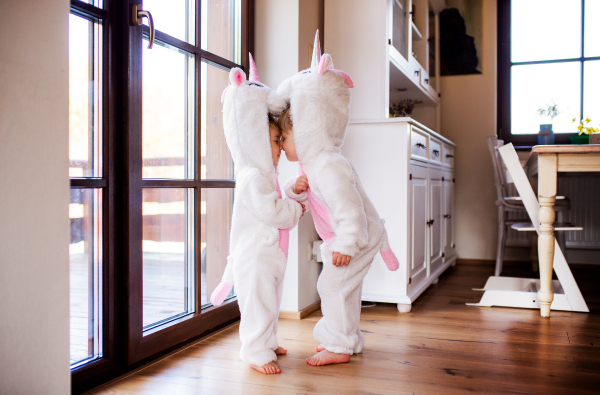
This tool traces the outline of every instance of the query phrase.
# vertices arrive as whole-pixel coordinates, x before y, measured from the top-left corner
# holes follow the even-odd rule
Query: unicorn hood
[[[291,104],[291,112],[296,150],[300,163],[305,163],[316,156],[320,151],[330,151],[339,153],[345,137],[349,116],[349,106],[351,98],[352,79],[347,73],[334,69],[332,57],[328,54],[321,55],[317,30],[311,67],[298,73],[282,82],[276,91],[282,99]]]
[[[256,168],[267,173],[275,173],[271,152],[268,118],[267,113],[279,114],[287,107],[286,102],[279,97],[277,92],[260,82],[252,56],[250,53],[250,77],[247,81],[245,72],[238,68],[231,69],[229,76],[231,84],[222,93],[224,131],[227,143],[232,155],[237,171],[250,167]]]

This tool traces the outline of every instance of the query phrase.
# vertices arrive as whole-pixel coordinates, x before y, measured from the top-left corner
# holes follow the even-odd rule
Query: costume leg
[[[264,265],[259,264],[246,263],[245,268],[235,279],[239,306],[241,314],[240,331],[240,337],[242,344],[239,357],[245,362],[258,366],[262,366],[277,359],[274,351],[278,346],[276,336],[276,328],[279,310],[278,293],[278,280],[283,275],[278,275],[269,270],[264,270]]]
[[[359,342],[357,346],[354,350],[355,354],[361,353],[364,345],[364,337],[359,327],[357,327],[357,333],[359,340]],[[359,300],[359,311],[363,310],[362,309],[362,297],[360,297]],[[362,280],[359,289],[359,296],[363,295],[362,294]]]
[[[375,255],[378,251],[378,246],[366,251],[361,251],[351,260],[349,265],[344,267],[337,267],[332,264],[332,253],[328,249],[327,242],[322,246],[323,270],[319,278],[317,286],[321,299],[321,305],[323,317],[314,328],[314,336],[317,341],[324,345],[325,349],[331,352],[349,354],[356,352],[361,352],[364,339],[359,329],[361,298],[361,289],[362,281],[369,269]]]

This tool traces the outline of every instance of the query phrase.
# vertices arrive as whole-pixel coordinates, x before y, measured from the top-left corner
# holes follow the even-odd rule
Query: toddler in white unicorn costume
[[[250,77],[248,82],[244,72],[238,68],[230,69],[230,84],[222,94],[225,137],[237,169],[236,186],[236,197],[233,208],[230,242],[230,254],[222,280],[209,299],[215,305],[220,305],[230,293],[234,284],[241,313],[240,332],[241,345],[240,357],[253,368],[265,374],[280,373],[281,369],[275,363],[277,355],[288,352],[277,344],[277,324],[288,251],[289,229],[297,224],[304,211],[304,205],[290,199],[282,199],[278,183],[276,166],[281,152],[280,131],[275,121],[269,122],[269,113],[279,114],[287,104],[270,88],[259,82],[255,64],[250,54]]]
[[[349,117],[349,107],[353,82],[349,75],[333,68],[332,57],[327,54],[321,56],[317,30],[311,67],[280,83],[277,91],[280,97],[290,103],[290,111],[286,110],[278,119],[283,128],[283,148],[289,160],[299,160],[301,177],[286,182],[285,192],[288,197],[307,204],[312,213],[317,232],[325,242],[321,246],[323,261],[323,269],[317,284],[323,317],[314,328],[314,337],[321,345],[317,347],[317,353],[306,361],[312,365],[320,365],[348,362],[352,354],[362,352],[364,339],[359,328],[362,282],[376,254],[380,252],[389,270],[397,270],[399,263],[389,246],[386,229],[375,208],[366,194],[352,165],[341,153]],[[285,126],[286,122],[294,127]]]

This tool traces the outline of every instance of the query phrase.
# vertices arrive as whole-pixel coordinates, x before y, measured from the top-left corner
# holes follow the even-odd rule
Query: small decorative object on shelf
[[[591,119],[586,118],[580,120],[577,127],[578,135],[570,137],[571,143],[576,144],[600,144],[600,128],[595,128],[591,126],[585,126],[591,124]],[[576,122],[576,118],[573,118],[572,122]]]
[[[416,100],[409,99],[405,99],[396,104],[396,103],[392,104],[389,109],[389,117],[406,117],[410,116],[414,108],[415,104],[417,104]]]
[[[550,121],[550,123],[540,124],[540,130],[537,137],[538,141],[538,145],[552,145],[555,141],[555,137],[552,128],[552,120],[561,112],[558,110],[558,106],[553,100],[550,103],[541,108],[537,110],[537,114],[542,118],[542,121]]]

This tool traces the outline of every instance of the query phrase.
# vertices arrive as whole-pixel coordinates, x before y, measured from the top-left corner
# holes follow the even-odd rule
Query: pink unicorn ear
[[[322,75],[327,71],[333,69],[333,62],[332,57],[328,54],[323,54],[321,57],[317,73],[319,74],[317,75]]]
[[[237,87],[239,87],[242,82],[246,81],[246,74],[241,69],[236,67],[231,69],[229,76],[231,83]]]
[[[349,74],[345,73],[344,71],[333,69],[330,70],[344,77],[349,88],[353,88],[354,86],[353,81]]]

